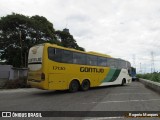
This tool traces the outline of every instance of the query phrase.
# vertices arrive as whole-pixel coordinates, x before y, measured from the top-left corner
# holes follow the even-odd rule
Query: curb
[[[160,94],[160,83],[156,82],[154,82],[150,80],[139,78],[139,81],[145,85],[145,86],[150,88]]]

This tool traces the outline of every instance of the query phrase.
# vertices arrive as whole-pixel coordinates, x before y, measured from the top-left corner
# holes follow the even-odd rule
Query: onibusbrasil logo
[[[2,117],[42,117],[42,114],[39,112],[2,112]]]

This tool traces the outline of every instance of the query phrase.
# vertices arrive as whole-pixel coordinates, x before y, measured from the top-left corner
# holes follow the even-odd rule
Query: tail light
[[[43,73],[41,73],[41,80],[45,80],[45,74]]]

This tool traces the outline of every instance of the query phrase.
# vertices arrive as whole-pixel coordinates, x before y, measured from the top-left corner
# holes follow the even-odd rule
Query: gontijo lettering
[[[80,72],[85,72],[98,73],[104,73],[104,69],[100,68],[101,69],[96,68],[84,67],[80,67]]]

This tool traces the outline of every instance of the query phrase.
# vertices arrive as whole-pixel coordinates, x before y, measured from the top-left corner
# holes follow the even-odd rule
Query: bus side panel
[[[128,74],[127,70],[125,69],[115,69],[111,68],[108,74],[109,75],[105,75],[107,76],[103,79],[102,80],[102,84],[101,82],[100,86],[113,85],[119,85],[123,82],[122,81],[124,77],[126,79],[126,83],[130,83],[131,82],[131,78]]]
[[[66,76],[66,75],[62,73],[58,74],[54,73],[56,74],[48,74],[49,76],[49,89],[52,90],[64,90],[69,88],[67,87],[70,76],[71,75]]]
[[[56,90],[60,90],[69,89],[69,85],[72,80],[78,80],[80,85],[81,85],[82,81],[86,79],[88,79],[90,81],[90,85],[91,87],[94,86],[98,86],[100,83],[99,78],[100,74],[102,74],[103,73],[99,73],[85,72],[80,70],[82,66],[83,67],[87,67],[84,65],[67,64],[65,64],[56,62],[49,60],[48,61],[48,73],[49,89]],[[96,67],[90,66],[90,68],[94,68]]]

